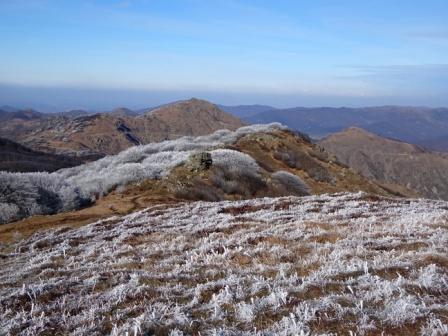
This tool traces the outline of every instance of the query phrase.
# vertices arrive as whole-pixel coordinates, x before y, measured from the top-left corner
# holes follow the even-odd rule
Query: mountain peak
[[[359,127],[349,127],[344,130],[330,135],[322,140],[322,142],[330,141],[333,139],[337,139],[345,141],[359,144],[365,141],[373,141],[388,149],[393,148],[395,152],[399,147],[402,152],[421,152],[425,151],[423,148],[417,145],[406,142],[392,138],[385,137],[375,133]]]
[[[187,100],[184,101],[188,102],[204,102],[209,103],[208,101],[194,97],[191,98]]]
[[[415,191],[418,195],[429,198],[435,198],[448,199],[448,187],[446,183],[448,176],[448,161],[447,157],[425,149],[417,145],[383,137],[360,128],[352,127],[331,135],[318,142],[326,151],[334,155],[342,163],[353,168],[365,176],[383,183],[397,183]]]
[[[206,100],[201,99],[193,97],[187,100],[182,100],[169,105],[174,106],[178,105],[182,106],[186,106],[184,105],[191,106],[195,106],[212,107],[216,107],[216,105]]]
[[[366,130],[362,128],[353,126],[354,127],[349,127],[342,131],[343,132],[350,132],[357,133],[370,134],[374,134],[370,132],[369,132]]]
[[[116,116],[136,116],[139,114],[134,111],[125,107],[118,107],[111,111],[110,114]]]
[[[354,126],[345,129],[341,131],[330,135],[329,137],[342,135],[346,136],[363,137],[375,138],[382,139],[387,139],[385,138],[380,136],[363,128]]]
[[[244,125],[239,119],[222,111],[215,105],[207,101],[195,98],[184,101],[180,101],[165,105],[141,115],[125,107],[120,107],[108,112],[92,114],[87,112],[44,114],[32,111],[20,111],[12,113],[0,111],[0,133],[6,137],[25,143],[31,148],[36,150],[68,154],[76,153],[82,156],[101,156],[115,154],[129,147],[139,144],[144,144],[178,138],[184,136],[194,136],[205,135],[221,129],[234,130]],[[68,118],[60,118],[61,115]],[[20,128],[15,126],[21,124]]]
[[[144,115],[143,118],[150,117],[163,121],[170,128],[180,130],[187,128],[191,129],[193,134],[206,134],[215,129],[222,129],[224,128],[232,130],[242,126],[243,124],[240,119],[228,113],[223,111],[216,105],[208,101],[195,98],[190,98],[192,99],[175,102],[171,104],[165,105],[155,109]]]

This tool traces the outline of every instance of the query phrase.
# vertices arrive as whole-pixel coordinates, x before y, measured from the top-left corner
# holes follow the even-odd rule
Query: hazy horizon
[[[281,95],[255,94],[249,95],[236,92],[201,92],[149,91],[143,90],[93,89],[15,86],[0,84],[0,106],[8,106],[19,109],[32,109],[42,112],[60,112],[80,109],[95,112],[107,111],[120,107],[124,107],[134,110],[150,108],[177,101],[195,98],[207,100],[215,104],[231,106],[246,105],[266,105],[281,109],[297,107],[332,107],[336,108],[343,107],[351,107],[349,108],[376,106],[417,106],[433,108],[439,108],[448,107],[448,104],[439,99],[435,100],[430,103],[416,99],[395,97],[392,99],[388,97],[349,97],[352,98],[333,96],[320,97],[297,95]]]
[[[430,0],[420,3],[399,0],[393,2],[382,0],[371,3],[348,0],[335,2],[320,0],[305,3],[288,0],[283,1],[221,0],[210,2],[195,0],[162,1],[158,0],[85,0],[75,1],[35,0],[0,1],[0,35],[3,51],[0,55],[0,104],[54,111],[81,108],[92,110],[104,110],[119,106],[138,108],[157,105],[194,96],[225,105],[264,104],[280,107],[303,106],[361,106],[384,105],[448,106],[448,29],[445,16],[448,11],[448,1]]]

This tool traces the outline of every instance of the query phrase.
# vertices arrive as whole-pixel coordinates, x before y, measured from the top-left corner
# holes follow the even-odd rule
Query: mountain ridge
[[[408,143],[398,140],[386,138],[360,128],[351,127],[343,131],[328,136],[317,143],[327,151],[335,156],[339,161],[351,167],[365,176],[382,182],[397,183],[414,190],[421,196],[431,198],[448,200],[448,154],[431,151],[421,146]]]
[[[308,134],[312,137],[320,139],[332,133],[339,132],[351,126],[360,127],[385,137],[393,138],[407,142],[413,143],[433,149],[448,151],[448,142],[441,140],[448,136],[448,108],[409,107],[403,106],[379,106],[375,107],[351,108],[346,107],[334,108],[330,107],[314,108],[307,108],[301,107],[285,109],[276,109],[272,111],[266,111],[243,119],[250,123],[259,123],[280,122],[295,130],[299,130]]]
[[[10,118],[0,125],[0,135],[39,151],[68,155],[93,157],[116,154],[125,149],[135,145],[177,138],[183,136],[193,136],[204,135],[220,129],[228,129],[233,130],[244,125],[239,119],[221,110],[209,102],[197,99],[190,100],[169,104],[147,113],[140,115],[128,109],[122,108],[116,109],[110,113],[103,113],[85,114],[81,111],[75,111],[69,115],[63,114],[53,115],[49,114],[33,113],[26,119],[22,114],[8,114]]]
[[[263,112],[275,110],[276,108],[273,107],[268,105],[254,104],[250,105],[235,105],[233,106],[217,104],[219,105],[216,105],[224,111],[232,114],[240,118],[246,118]]]

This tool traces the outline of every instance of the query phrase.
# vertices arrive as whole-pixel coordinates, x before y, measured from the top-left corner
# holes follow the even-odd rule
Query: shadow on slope
[[[0,155],[1,159],[0,164],[0,171],[19,172],[52,172],[62,168],[73,167],[82,164],[83,162],[75,157],[70,157],[40,152],[32,150],[26,147],[7,139],[0,138]]]

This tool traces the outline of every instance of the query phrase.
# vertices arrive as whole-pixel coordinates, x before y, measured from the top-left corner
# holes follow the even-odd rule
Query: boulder
[[[194,171],[202,171],[207,170],[211,167],[213,162],[212,158],[211,153],[207,152],[199,152],[191,155],[189,160],[190,162],[191,170]]]

